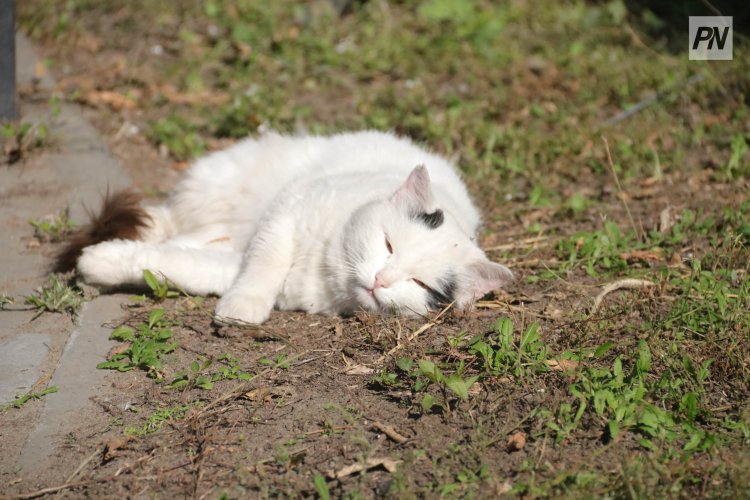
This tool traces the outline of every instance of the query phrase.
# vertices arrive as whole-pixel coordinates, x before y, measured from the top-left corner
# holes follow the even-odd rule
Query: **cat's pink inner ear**
[[[418,213],[427,212],[431,210],[432,206],[432,194],[430,184],[430,178],[426,167],[421,165],[414,168],[406,180],[396,191],[391,197],[391,201],[398,206],[404,207],[408,210]]]
[[[507,267],[500,264],[494,263],[486,259],[483,259],[469,266],[473,276],[472,285],[474,299],[478,299],[492,291],[503,287],[514,279],[513,273]]]

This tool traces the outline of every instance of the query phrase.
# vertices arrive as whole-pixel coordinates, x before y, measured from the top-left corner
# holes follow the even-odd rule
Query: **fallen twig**
[[[391,426],[378,421],[373,422],[374,427],[382,432],[391,439],[396,442],[400,444],[408,441],[409,439],[401,434],[397,431]]]
[[[89,462],[104,451],[104,447],[97,447],[93,453],[83,460],[73,473],[67,478],[66,483],[70,483],[85,467]]]
[[[645,288],[655,286],[655,283],[642,279],[626,278],[628,279],[623,279],[607,284],[595,299],[591,312],[592,315],[598,310],[605,297],[612,292],[621,289],[630,289]]]

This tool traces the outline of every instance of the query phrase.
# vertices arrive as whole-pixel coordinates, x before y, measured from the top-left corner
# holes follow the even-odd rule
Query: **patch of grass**
[[[211,390],[214,385],[212,378],[208,373],[203,373],[212,365],[213,360],[209,358],[204,360],[197,360],[192,362],[189,370],[184,370],[176,372],[173,379],[167,386],[171,388],[183,390],[189,390],[194,388],[198,388],[206,390]]]
[[[205,145],[204,141],[198,133],[199,128],[195,125],[180,117],[175,116],[155,120],[148,129],[147,133],[148,137],[158,145],[165,148],[168,153],[179,160],[189,160],[197,157],[205,151]]]
[[[433,361],[423,359],[418,362],[417,366],[419,375],[423,376],[428,381],[425,385],[421,380],[417,379],[414,390],[419,391],[425,389],[431,384],[435,385],[439,391],[439,398],[429,392],[425,392],[420,403],[423,411],[430,411],[434,408],[439,408],[443,411],[450,413],[451,409],[450,404],[450,399],[451,395],[456,397],[461,401],[468,399],[468,390],[475,384],[479,377],[475,375],[464,378],[463,373],[463,365],[459,364],[454,373],[448,374],[444,373]]]
[[[11,402],[3,406],[2,411],[6,411],[11,408],[15,408],[19,409],[25,405],[28,401],[36,399],[40,399],[45,396],[49,394],[58,392],[58,388],[55,386],[51,386],[39,392],[29,392],[23,395],[17,397]]]
[[[139,427],[132,426],[125,429],[125,434],[134,436],[143,437],[149,434],[159,431],[166,423],[184,418],[191,405],[185,404],[161,409],[156,411],[148,417],[144,423]]]
[[[518,379],[524,379],[528,374],[549,371],[547,363],[549,354],[549,350],[540,337],[538,323],[532,323],[526,330],[522,332],[517,342],[514,337],[514,328],[513,321],[509,318],[500,318],[493,327],[494,338],[478,338],[471,342],[467,351],[481,359],[481,370],[485,376],[512,375]]]
[[[214,383],[223,380],[232,380],[247,381],[252,378],[252,374],[241,369],[239,360],[226,354],[219,357],[218,360],[224,366],[220,366],[212,373],[208,370],[214,363],[212,359],[198,360],[192,362],[189,370],[177,371],[169,385],[169,387],[182,390],[187,390],[195,388],[210,390],[214,387]]]
[[[15,300],[14,297],[6,295],[7,294],[0,294],[0,310],[3,310],[7,305],[12,304],[16,301]]]
[[[272,358],[266,357],[261,358],[258,362],[261,365],[269,367],[276,370],[285,370],[289,368],[289,363],[288,363],[286,354],[282,353]]]
[[[590,276],[597,276],[599,271],[604,270],[608,272],[619,272],[627,268],[627,263],[620,255],[624,250],[632,247],[634,243],[633,237],[622,233],[617,224],[607,221],[602,230],[590,232],[580,232],[560,242],[558,248],[560,258],[566,261],[565,268],[571,269],[582,263]]]
[[[653,439],[661,440],[670,443],[678,439],[683,440],[683,451],[701,451],[716,445],[713,435],[694,426],[699,412],[699,394],[689,390],[682,394],[677,405],[667,408],[663,405],[649,399],[657,393],[660,384],[655,384],[649,376],[652,369],[651,351],[646,341],[638,341],[636,360],[626,373],[621,356],[616,357],[610,368],[586,367],[577,374],[576,382],[567,389],[578,400],[573,406],[577,406],[572,418],[568,408],[559,408],[556,421],[550,420],[547,425],[555,431],[558,442],[565,438],[577,423],[587,408],[592,408],[596,416],[605,420],[607,439],[616,440],[622,429],[629,429],[640,434],[639,443],[646,449],[656,449]],[[707,367],[704,363],[699,380],[707,378]],[[664,381],[670,381],[669,376]]]
[[[151,311],[147,320],[134,328],[124,325],[117,328],[111,333],[110,338],[124,343],[124,349],[112,355],[109,360],[98,364],[97,369],[112,369],[124,372],[138,368],[147,371],[148,375],[158,380],[163,379],[162,367],[164,357],[176,349],[178,343],[171,341],[173,333],[170,327],[175,324],[164,318],[165,310],[158,308]]]
[[[67,209],[56,214],[39,219],[28,220],[28,222],[35,230],[35,236],[44,241],[48,241],[57,242],[61,240],[76,228],[78,224],[69,218]]]
[[[0,124],[0,138],[2,142],[0,149],[0,158],[4,163],[13,164],[20,160],[32,150],[44,147],[48,143],[49,137],[49,133],[48,126],[44,123],[13,122],[9,123]]]
[[[731,154],[729,160],[722,166],[722,172],[727,179],[731,180],[750,175],[750,162],[747,158],[749,149],[744,135],[738,133],[733,136],[731,140],[730,147]]]
[[[25,297],[25,303],[32,306],[36,309],[36,313],[32,319],[35,319],[46,312],[67,313],[73,316],[77,316],[84,302],[83,294],[77,287],[69,285],[56,275],[50,275],[48,279],[48,284],[38,290],[34,294]]]

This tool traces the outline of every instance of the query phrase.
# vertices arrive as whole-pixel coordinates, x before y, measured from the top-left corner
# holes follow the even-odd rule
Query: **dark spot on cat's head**
[[[457,284],[455,276],[451,273],[444,278],[438,279],[438,287],[429,290],[428,303],[428,308],[431,310],[435,310],[440,309],[451,303],[455,300],[455,295]]]
[[[431,229],[435,229],[439,227],[443,224],[444,220],[444,215],[442,210],[438,209],[430,213],[423,212],[415,215],[413,219],[417,220]]]

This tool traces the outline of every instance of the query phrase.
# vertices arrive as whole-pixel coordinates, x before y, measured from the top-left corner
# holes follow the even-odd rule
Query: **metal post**
[[[15,56],[15,0],[0,0],[0,119],[14,119],[16,115],[16,79]]]

